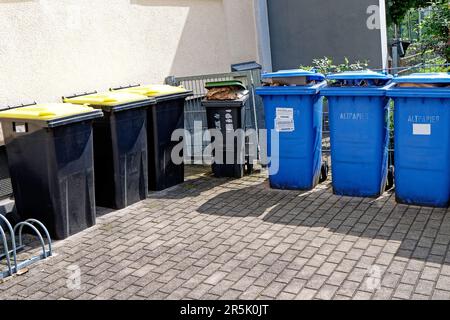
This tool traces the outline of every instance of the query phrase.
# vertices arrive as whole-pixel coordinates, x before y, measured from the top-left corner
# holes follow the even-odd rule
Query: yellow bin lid
[[[0,111],[0,119],[12,119],[35,120],[40,120],[47,121],[76,115],[80,114],[89,113],[97,110],[90,107],[84,105],[80,105],[59,103],[50,103],[48,104],[40,104],[29,106],[11,109],[4,111]]]
[[[64,98],[64,102],[68,103],[77,104],[84,104],[96,106],[116,106],[124,104],[142,101],[148,100],[147,96],[129,92],[113,92],[110,91],[106,92],[80,96],[72,98]]]
[[[127,92],[137,94],[144,95],[148,97],[155,97],[164,95],[168,95],[187,92],[186,88],[167,85],[141,85],[143,86],[132,87],[118,90],[121,92]]]

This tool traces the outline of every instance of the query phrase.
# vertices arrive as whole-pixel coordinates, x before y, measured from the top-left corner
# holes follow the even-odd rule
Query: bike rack
[[[3,221],[6,225],[11,238],[11,251],[9,248],[5,231],[0,225],[0,234],[4,249],[4,253],[0,255],[0,260],[6,259],[7,268],[4,270],[0,270],[0,279],[12,276],[28,266],[38,261],[43,260],[51,256],[52,256],[52,242],[47,228],[40,222],[34,219],[29,219],[23,222],[18,223],[14,228],[4,216],[0,214],[0,221]],[[27,227],[30,229],[38,236],[42,249],[42,253],[22,262],[17,262],[17,253],[23,251],[25,247],[23,244],[23,227]],[[42,230],[48,242],[48,251],[46,248],[45,242],[41,232]],[[18,230],[18,246],[16,242],[16,233]],[[40,232],[38,228],[42,229]],[[13,259],[11,260],[11,254]]]

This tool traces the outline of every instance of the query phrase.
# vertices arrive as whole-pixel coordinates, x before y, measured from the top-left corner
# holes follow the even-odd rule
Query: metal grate
[[[181,86],[193,92],[193,96],[186,99],[185,106],[185,129],[191,133],[192,141],[186,145],[185,158],[186,163],[190,163],[197,160],[201,161],[203,159],[195,159],[194,154],[194,150],[203,150],[208,145],[209,141],[202,141],[204,137],[195,137],[194,132],[199,129],[203,132],[208,129],[205,109],[202,107],[201,102],[207,92],[204,85],[209,82],[232,80],[240,80],[246,86],[250,93],[250,100],[246,107],[246,118],[245,129],[253,129],[257,130],[263,126],[263,112],[262,101],[255,94],[255,89],[261,85],[260,77],[255,77],[252,71],[240,71],[238,72],[183,77],[169,77],[165,80],[167,84]]]
[[[11,181],[9,171],[7,158],[6,151],[4,146],[0,146],[0,200],[3,199],[10,197],[13,193]]]
[[[201,101],[205,96],[207,91],[205,87],[206,82],[223,81],[237,79],[242,81],[247,87],[251,93],[250,102],[246,108],[246,129],[260,129],[265,128],[263,103],[261,98],[255,94],[255,89],[261,85],[261,77],[260,70],[255,70],[251,71],[245,71],[217,74],[204,75],[184,77],[167,77],[166,83],[172,85],[180,85],[193,92],[193,96],[188,98],[185,103],[185,129],[191,133],[193,143],[187,145],[185,160],[187,164],[199,159],[193,157],[193,150],[202,150],[207,146],[208,142],[203,142],[200,146],[194,137],[194,126],[196,122],[200,123],[202,131],[208,129],[207,124],[206,113],[204,109],[201,105]],[[325,102],[324,109],[323,122],[323,153],[324,161],[327,160],[330,164],[330,142],[328,106]],[[201,137],[198,137],[197,141],[201,141]]]

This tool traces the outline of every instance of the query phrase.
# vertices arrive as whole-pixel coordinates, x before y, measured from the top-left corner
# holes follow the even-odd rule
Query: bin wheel
[[[391,165],[390,167],[389,165],[388,172],[387,180],[386,191],[387,191],[393,188],[394,186],[395,169],[393,165]]]
[[[321,169],[321,173],[319,181],[321,183],[325,182],[328,178],[329,168],[329,166],[327,162],[324,162],[322,165]]]
[[[246,167],[246,174],[249,175],[253,174],[253,170],[254,168],[253,164],[247,164]]]
[[[238,179],[243,178],[244,176],[244,166],[240,165],[236,165],[235,167],[234,165],[234,177]]]

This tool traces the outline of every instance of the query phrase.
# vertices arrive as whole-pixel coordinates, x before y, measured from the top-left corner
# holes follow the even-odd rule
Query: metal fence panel
[[[185,159],[187,163],[198,160],[200,164],[202,159],[197,159],[193,157],[193,150],[203,150],[208,145],[209,141],[202,141],[202,137],[194,137],[195,129],[207,130],[207,124],[206,113],[204,109],[201,105],[201,101],[205,96],[207,91],[205,87],[206,82],[223,81],[237,79],[242,81],[246,85],[250,92],[250,102],[247,106],[246,113],[246,129],[265,129],[264,111],[262,98],[255,94],[255,89],[261,85],[261,75],[260,70],[254,70],[252,71],[244,71],[227,73],[180,77],[171,76],[166,79],[167,84],[181,86],[193,91],[193,96],[187,99],[185,103],[185,128],[191,135],[192,141],[188,140],[187,149],[185,153]],[[324,106],[323,125],[323,148],[324,160],[330,161],[330,139],[328,109],[328,105],[326,102]]]
[[[9,172],[6,150],[4,146],[0,146],[0,200],[7,198],[9,198],[13,193],[10,175]]]
[[[185,103],[185,129],[191,134],[191,140],[187,139],[185,158],[186,163],[193,161],[200,161],[203,159],[197,159],[192,155],[197,154],[196,150],[203,150],[209,144],[209,140],[203,141],[203,137],[195,136],[200,128],[202,133],[208,129],[205,109],[202,107],[201,102],[206,95],[205,83],[209,82],[232,80],[236,79],[241,81],[248,89],[250,93],[250,102],[246,107],[246,117],[245,130],[252,129],[258,130],[263,124],[263,112],[262,101],[255,94],[255,88],[261,85],[260,76],[254,76],[254,71],[240,71],[227,73],[203,75],[183,77],[169,77],[165,80],[167,84],[181,86],[193,92],[193,96],[188,98]]]

